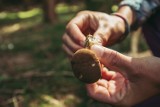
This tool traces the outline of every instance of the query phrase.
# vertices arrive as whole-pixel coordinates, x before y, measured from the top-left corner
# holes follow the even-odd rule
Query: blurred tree
[[[57,5],[57,0],[43,0],[43,5],[44,17],[44,21],[50,23],[54,24],[57,20],[57,16],[55,11],[56,3]]]

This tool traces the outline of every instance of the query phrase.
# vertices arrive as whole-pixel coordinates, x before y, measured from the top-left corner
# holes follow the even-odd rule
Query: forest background
[[[111,107],[110,105],[101,103],[94,100],[88,97],[83,83],[79,82],[73,75],[70,65],[70,63],[63,51],[61,47],[62,43],[61,39],[64,32],[66,24],[80,11],[85,10],[101,11],[109,14],[117,10],[120,0],[0,0],[0,106],[3,107]],[[141,33],[140,28],[136,31],[131,33],[126,39],[126,40],[118,44],[111,47],[109,47],[130,56],[137,57],[141,57],[145,56],[152,55],[145,42]]]

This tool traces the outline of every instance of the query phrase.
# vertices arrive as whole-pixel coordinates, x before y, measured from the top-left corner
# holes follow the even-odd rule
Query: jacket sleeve
[[[144,23],[151,15],[155,13],[158,8],[160,8],[160,0],[124,0],[120,3],[120,7],[123,6],[128,5],[126,6],[130,6],[135,13],[136,20],[135,22],[131,27],[133,30],[136,29]]]

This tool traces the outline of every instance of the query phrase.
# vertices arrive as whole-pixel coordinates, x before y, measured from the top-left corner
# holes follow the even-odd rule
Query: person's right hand
[[[72,19],[68,24],[66,28],[66,31],[63,36],[63,43],[62,47],[69,57],[72,57],[73,53],[79,49],[83,48],[84,46],[85,39],[88,34],[90,34],[94,36],[99,40],[101,45],[110,45],[115,43],[125,31],[125,24],[123,20],[120,17],[114,16],[99,12],[87,11],[83,11],[79,13],[78,12],[77,16]]]

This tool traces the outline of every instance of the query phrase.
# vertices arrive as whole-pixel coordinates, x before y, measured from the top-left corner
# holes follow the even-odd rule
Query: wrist
[[[125,17],[118,13],[112,13],[112,15],[118,17],[121,21],[122,25],[121,23],[122,26],[120,28],[122,32],[123,32],[118,41],[120,42],[121,41],[126,38],[126,37],[130,32],[130,26],[127,19]]]
[[[112,14],[114,16],[116,16],[120,18],[121,19],[121,23],[124,23],[120,25],[123,25],[118,29],[121,29],[122,33],[122,36],[121,34],[118,40],[118,42],[120,42],[126,38],[126,37],[130,32],[130,27],[134,22],[135,18],[134,20],[134,13],[130,7],[128,6],[124,6],[120,7],[118,11]]]
[[[135,16],[134,18],[135,14],[134,11],[128,6],[121,6],[116,13],[117,13],[124,17],[128,23],[130,27],[135,21]]]

